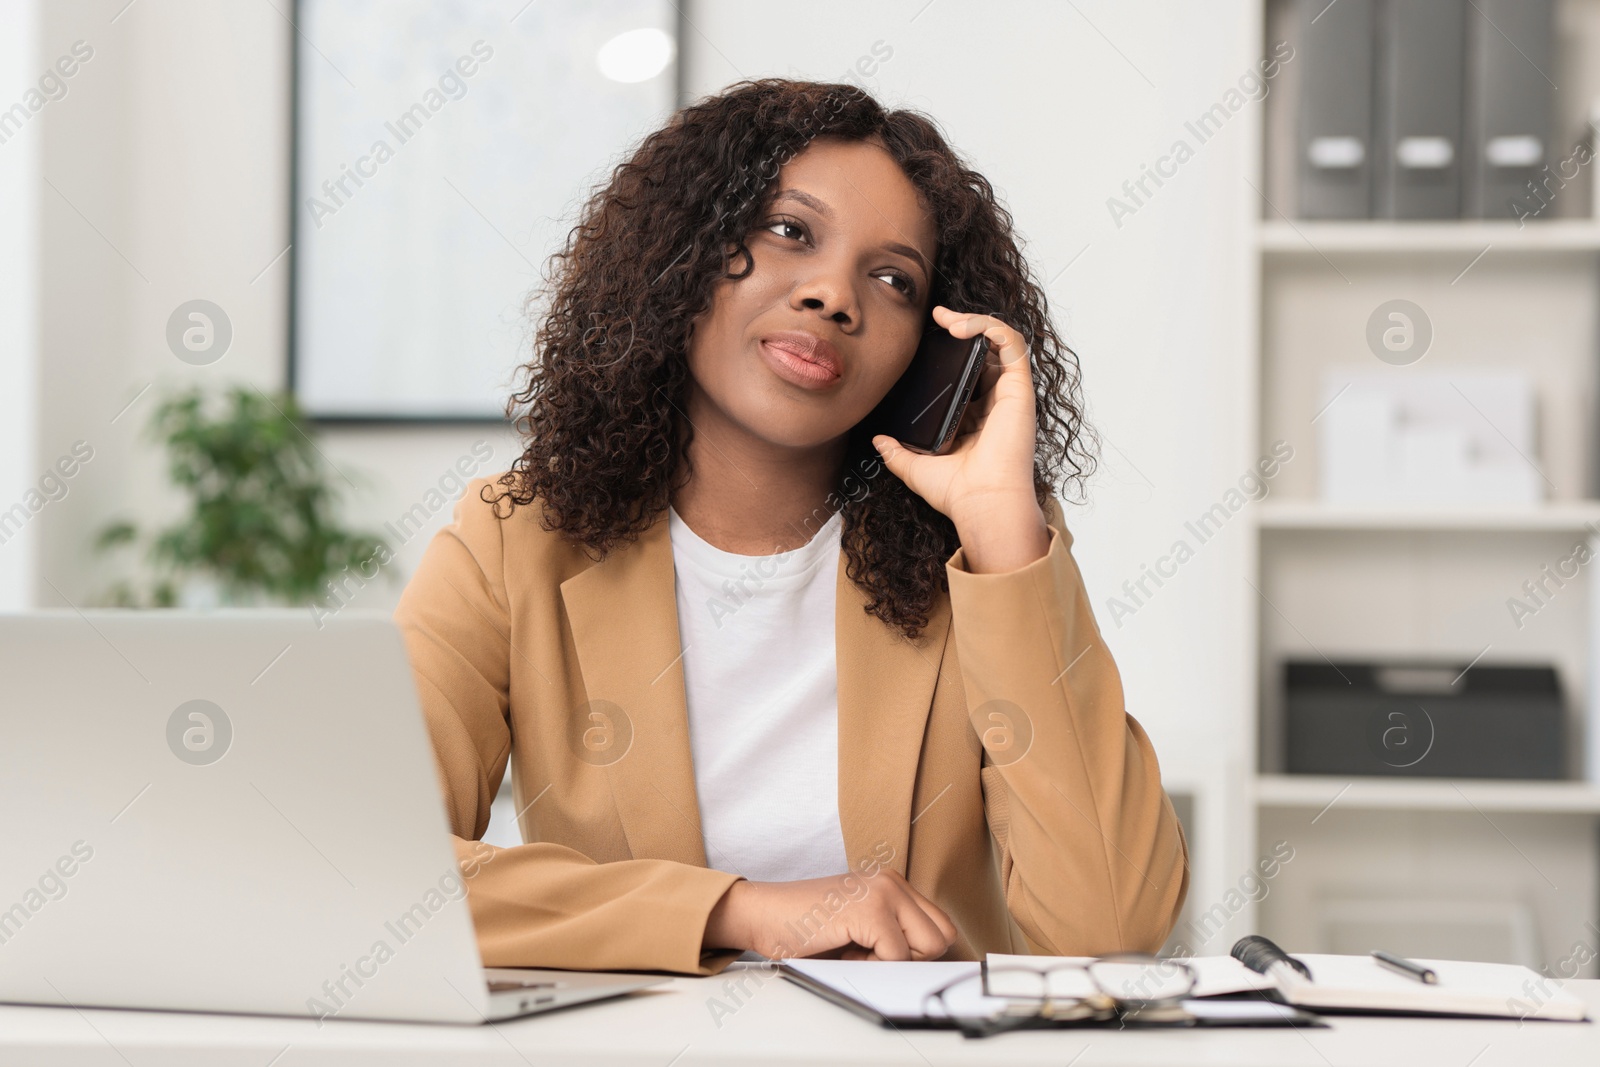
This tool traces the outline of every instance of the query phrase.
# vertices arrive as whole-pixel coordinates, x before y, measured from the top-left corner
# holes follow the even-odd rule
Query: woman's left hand
[[[911,452],[889,435],[875,435],[872,441],[890,472],[957,525],[970,571],[978,573],[1016,569],[1043,556],[1049,548],[1048,528],[1035,496],[1033,476],[1037,426],[1034,391],[1026,342],[1016,330],[990,315],[957,313],[941,305],[933,309],[934,320],[957,338],[969,338],[983,332],[989,343],[988,364],[959,426],[952,448],[942,456]]]

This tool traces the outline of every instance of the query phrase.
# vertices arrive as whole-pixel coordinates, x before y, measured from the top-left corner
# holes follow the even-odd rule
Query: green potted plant
[[[325,597],[330,579],[375,558],[388,559],[388,549],[377,534],[346,529],[333,516],[340,496],[333,478],[343,478],[319,451],[292,396],[272,398],[252,387],[234,386],[224,395],[220,413],[198,388],[170,396],[157,405],[146,432],[165,446],[170,480],[190,498],[186,516],[150,537],[144,554],[154,574],[143,594],[129,581],[117,581],[103,598],[108,605],[129,607],[305,605]],[[97,551],[110,552],[145,540],[135,523],[120,520],[104,526],[94,542]]]

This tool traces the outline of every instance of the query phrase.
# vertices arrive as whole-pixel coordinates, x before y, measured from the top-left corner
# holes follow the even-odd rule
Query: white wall
[[[1249,103],[1137,212],[1115,224],[1106,203],[1185,133],[1184,124],[1218,101],[1259,56],[1259,5],[1244,0],[982,4],[950,0],[899,0],[870,5],[830,0],[797,8],[723,0],[688,2],[683,50],[688,92],[695,97],[743,77],[779,74],[836,80],[881,41],[894,53],[864,82],[888,103],[927,110],[1007,200],[1069,340],[1082,355],[1091,419],[1107,439],[1089,506],[1068,510],[1097,614],[1124,676],[1130,707],[1153,734],[1170,784],[1196,793],[1200,843],[1194,899],[1206,907],[1249,866],[1255,815],[1243,798],[1254,759],[1247,729],[1256,602],[1247,584],[1248,534],[1239,518],[1135,613],[1114,626],[1105,600],[1169,548],[1187,520],[1216,502],[1257,457],[1250,437],[1256,286],[1251,246],[1259,104]],[[146,385],[236,379],[276,388],[284,378],[287,259],[271,264],[287,242],[290,40],[286,0],[242,5],[173,0],[107,1],[46,8],[39,54],[54,56],[82,37],[97,50],[62,101],[50,105],[42,171],[60,190],[43,189],[43,394],[37,440],[47,458],[85,437],[98,451],[66,500],[42,513],[40,601],[82,600],[108,578],[87,552],[92,530],[119,513],[162,521],[176,504],[150,449],[133,447],[153,390],[114,424],[109,420]],[[471,429],[329,431],[323,448],[340,468],[372,474],[377,486],[352,498],[352,516],[370,526],[402,513],[485,433]],[[164,321],[176,305],[199,296],[222,304],[235,326],[233,350],[210,368],[181,365],[164,347]],[[374,608],[393,604],[400,582],[361,593]],[[510,437],[491,437],[499,468],[512,458]],[[413,539],[396,576],[406,575],[427,537]]]
[[[158,450],[141,436],[156,395],[192,384],[246,383],[267,391],[283,388],[286,372],[288,246],[291,30],[288,1],[222,5],[197,0],[110,0],[46,8],[42,51],[53,56],[81,38],[96,50],[62,101],[51,105],[42,169],[60,193],[44,187],[44,366],[39,449],[52,459],[82,437],[96,452],[65,500],[46,511],[38,595],[42,604],[84,603],[107,586],[112,568],[88,550],[94,531],[115,516],[137,517],[146,527],[171,522],[181,501],[169,490]],[[497,470],[510,464],[511,435],[492,429],[451,427],[404,430],[329,430],[320,447],[357,489],[337,478],[352,522],[373,530],[417,504],[451,464],[482,438],[494,445]],[[218,303],[232,320],[233,345],[218,363],[197,367],[177,361],[164,342],[167,318],[179,304],[198,297]],[[426,532],[405,543],[389,584],[368,586],[356,596],[362,607],[391,608],[432,530],[450,518],[441,508]]]
[[[0,145],[0,240],[0,514],[20,504],[29,509],[26,520],[20,512],[13,513],[19,525],[0,525],[0,612],[31,608],[37,527],[25,495],[42,473],[35,469],[35,430],[38,305],[38,232],[37,219],[39,124],[33,117]],[[21,98],[19,88],[33,83],[40,73],[35,67],[35,42],[39,24],[33,0],[3,0],[0,4],[0,20],[7,28],[0,41],[0,109],[8,109]]]

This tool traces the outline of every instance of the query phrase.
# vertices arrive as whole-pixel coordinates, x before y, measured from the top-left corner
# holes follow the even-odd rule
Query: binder
[[[1466,65],[1469,88],[1466,140],[1471,162],[1465,169],[1465,217],[1519,219],[1550,217],[1547,207],[1560,183],[1541,184],[1550,154],[1553,88],[1548,78],[1554,63],[1553,0],[1473,0],[1475,8],[1466,21]]]
[[[1377,7],[1374,67],[1375,105],[1374,118],[1373,217],[1402,219],[1451,218],[1460,216],[1463,163],[1461,137],[1464,96],[1463,72],[1467,0],[1386,0]]]
[[[1372,104],[1375,0],[1342,0],[1329,6],[1324,0],[1298,0],[1302,75],[1298,154],[1298,202],[1302,218],[1368,218],[1372,184]]]

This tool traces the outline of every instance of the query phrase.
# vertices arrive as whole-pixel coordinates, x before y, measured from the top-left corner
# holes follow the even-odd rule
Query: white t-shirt
[[[837,793],[837,694],[835,608],[842,516],[836,512],[807,545],[776,555],[752,556],[726,552],[701,539],[669,506],[669,528],[676,573],[676,596],[694,771],[708,866],[759,881],[784,881],[844,874],[849,868],[839,819]]]

